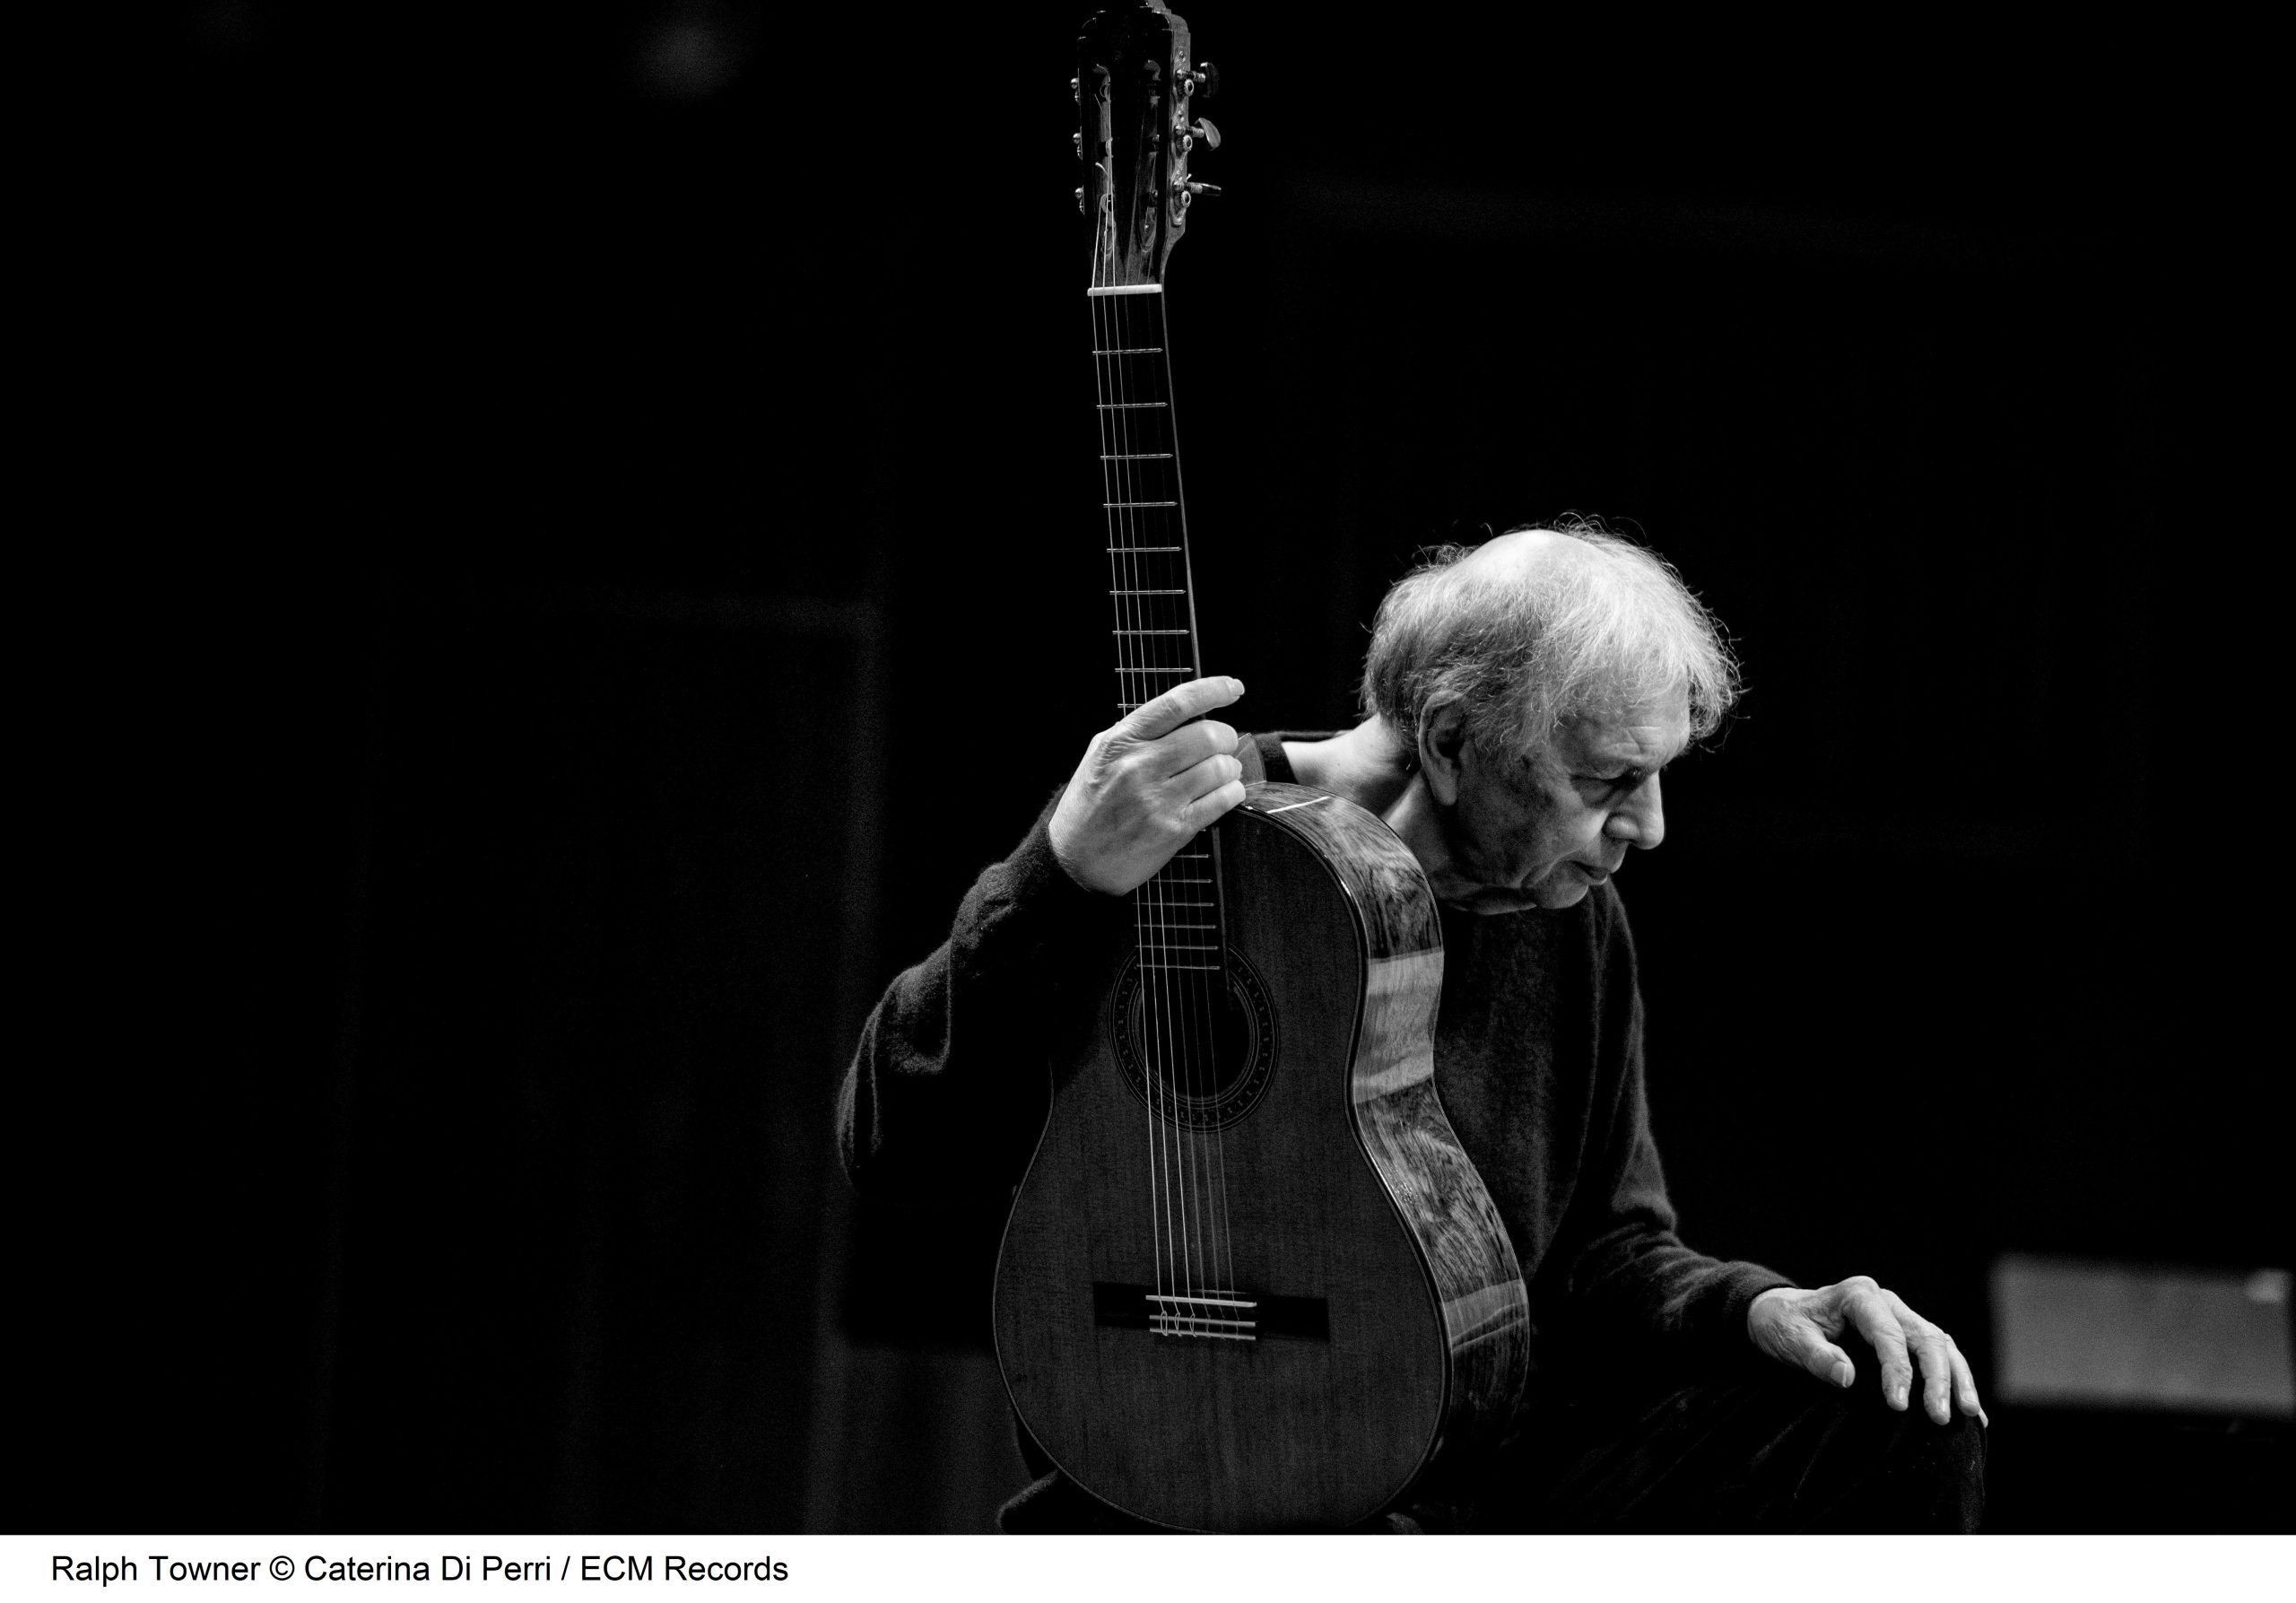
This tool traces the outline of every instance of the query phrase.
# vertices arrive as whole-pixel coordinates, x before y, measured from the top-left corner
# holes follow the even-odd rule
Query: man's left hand
[[[1902,1300],[1865,1276],[1813,1290],[1774,1288],[1759,1294],[1747,1309],[1748,1335],[1757,1347],[1772,1358],[1845,1389],[1855,1381],[1856,1364],[1833,1338],[1852,1329],[1864,1337],[1880,1358],[1883,1395],[1892,1408],[1909,1408],[1916,1362],[1919,1365],[1926,1411],[1940,1425],[1949,1423],[1952,1406],[1989,1425],[1967,1363],[1946,1331],[1915,1313]]]

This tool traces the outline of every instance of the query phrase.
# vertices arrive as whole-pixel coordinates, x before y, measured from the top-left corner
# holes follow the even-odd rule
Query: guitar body
[[[1137,954],[1114,964],[1091,1039],[1077,1061],[1055,1064],[1053,1110],[1007,1224],[994,1290],[996,1352],[1013,1405],[1039,1444],[1081,1487],[1135,1517],[1180,1529],[1255,1530],[1346,1527],[1396,1502],[1440,1450],[1502,1426],[1521,1389],[1528,1357],[1526,1293],[1503,1224],[1441,1111],[1433,1083],[1433,1039],[1442,975],[1440,929],[1431,893],[1413,855],[1378,818],[1327,792],[1263,783],[1218,827],[1231,987],[1248,1038],[1217,1086],[1185,1085],[1140,1048]]]

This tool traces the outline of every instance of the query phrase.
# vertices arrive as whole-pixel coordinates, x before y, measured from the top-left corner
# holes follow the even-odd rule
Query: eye
[[[1631,768],[1614,774],[1585,774],[1573,776],[1575,782],[1583,785],[1597,787],[1613,795],[1625,795],[1636,789],[1648,776],[1639,769]]]

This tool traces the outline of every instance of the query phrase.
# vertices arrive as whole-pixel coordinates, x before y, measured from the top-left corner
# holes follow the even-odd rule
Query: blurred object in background
[[[1996,1392],[2004,1403],[2135,1407],[2284,1419],[2296,1416],[2296,1379],[2292,1379],[2288,1270],[2262,1268],[2251,1274],[2137,1267],[2012,1255],[1996,1261],[1992,1280],[1998,1372]]]
[[[2215,1532],[2287,1530],[2296,1502],[2296,1381],[2292,1380],[2289,1273],[2283,1269],[2179,1268],[2015,1254],[1997,1259],[1991,1276],[1995,1353],[1987,1529],[1993,1532]]]

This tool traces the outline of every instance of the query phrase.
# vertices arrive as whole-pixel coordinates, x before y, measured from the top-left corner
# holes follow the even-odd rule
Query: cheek
[[[1517,812],[1500,822],[1494,835],[1498,853],[1516,876],[1559,859],[1573,849],[1560,821],[1550,815],[1531,815]]]

